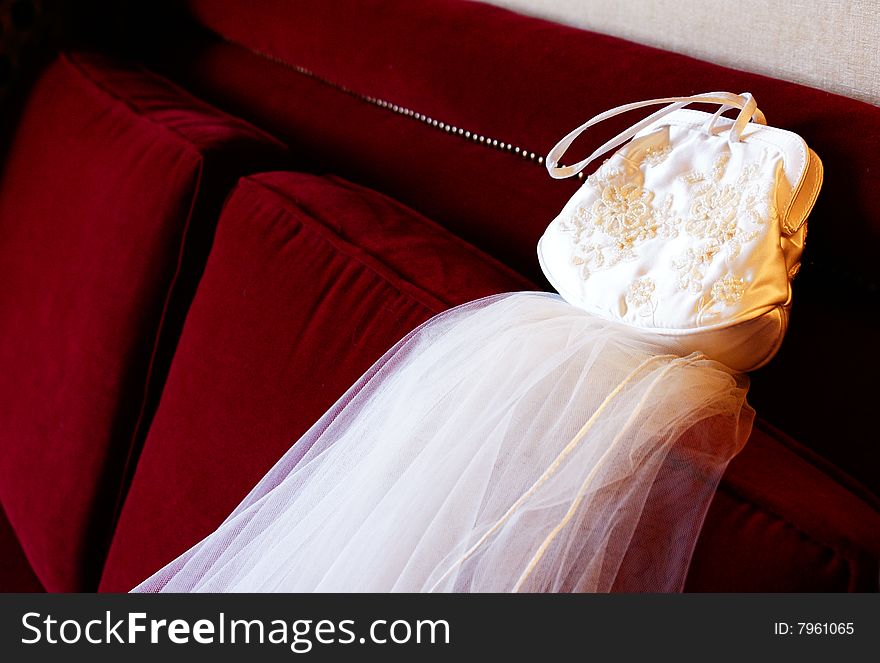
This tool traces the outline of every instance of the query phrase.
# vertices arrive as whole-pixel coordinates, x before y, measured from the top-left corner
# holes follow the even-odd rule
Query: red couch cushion
[[[824,160],[826,180],[811,222],[804,267],[795,285],[795,303],[789,335],[778,357],[754,376],[750,399],[761,414],[880,493],[880,446],[866,442],[874,437],[874,389],[860,388],[861,376],[880,373],[880,353],[870,352],[880,320],[880,285],[873,267],[880,237],[880,108],[790,83],[733,70],[667,52],[514,14],[482,3],[457,0],[327,0],[317,3],[290,3],[283,0],[189,0],[194,18],[223,39],[200,44],[189,38],[165,58],[175,73],[203,94],[288,139],[300,155],[343,176],[390,194],[526,274],[538,279],[534,249],[537,238],[578,184],[551,180],[538,162],[524,159],[509,144],[541,156],[566,132],[597,112],[628,101],[721,89],[753,91],[772,124],[801,133]],[[594,147],[634,120],[631,115],[600,125],[587,141]],[[474,142],[472,133],[487,135],[500,145]]]
[[[97,57],[67,54],[55,62],[38,81],[25,109],[0,179],[0,480],[0,500],[38,577],[51,592],[95,589],[107,545],[125,462],[132,449],[137,419],[146,415],[148,373],[159,383],[164,352],[157,345],[161,327],[182,316],[171,290],[182,292],[193,277],[188,260],[206,252],[211,223],[235,174],[279,150],[279,144],[252,126],[209,107],[163,79],[136,68],[119,67]]]
[[[148,437],[113,542],[100,589],[126,591],[214,529],[293,442],[392,344],[430,316],[451,306],[501,291],[535,289],[529,282],[427,220],[387,198],[339,180],[276,172],[243,180],[225,208],[206,270],[188,317],[154,423]]]

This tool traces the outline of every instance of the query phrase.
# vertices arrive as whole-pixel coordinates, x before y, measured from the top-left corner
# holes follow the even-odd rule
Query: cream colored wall
[[[757,2],[724,0],[484,0],[513,10],[679,52],[733,67],[802,83],[880,105],[880,0],[817,1],[799,0],[761,0]]]

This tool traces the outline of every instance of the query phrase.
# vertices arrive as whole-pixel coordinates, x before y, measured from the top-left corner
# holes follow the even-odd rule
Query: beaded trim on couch
[[[261,51],[224,37],[228,43],[244,48],[252,53],[335,89],[357,99],[375,106],[412,119],[430,127],[461,138],[470,142],[503,152],[506,152],[539,166],[544,166],[544,156],[537,153],[505,141],[459,127],[406,107],[381,98],[363,94],[327,79],[304,67],[292,64],[271,54]],[[578,179],[584,180],[584,173],[578,173]]]
[[[216,35],[226,42],[248,51],[262,58],[289,69],[359,100],[409,118],[436,129],[482,146],[508,153],[534,164],[543,167],[545,157],[519,146],[450,124],[414,110],[387,100],[363,94],[327,79],[304,67],[292,64],[276,56],[251,47],[222,35]],[[880,293],[880,283],[870,281],[848,269],[825,264],[823,271],[873,295]],[[800,274],[813,272],[816,266],[815,261],[806,256],[802,261]],[[586,175],[582,172],[577,175],[578,180],[583,180]]]

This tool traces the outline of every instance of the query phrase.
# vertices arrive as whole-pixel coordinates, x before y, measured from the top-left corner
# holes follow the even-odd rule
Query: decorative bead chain
[[[461,138],[467,141],[500,151],[510,153],[538,166],[544,166],[544,157],[512,143],[462,128],[381,98],[363,94],[327,79],[304,67],[291,64],[276,56],[244,45],[224,37],[227,42],[243,48],[257,55],[359,100],[419,122],[427,126]],[[584,173],[578,173],[578,179],[584,180]]]
[[[362,101],[418,121],[428,126],[460,137],[465,140],[494,149],[509,153],[540,166],[544,164],[544,157],[506,141],[495,139],[436,119],[400,105],[378,98],[364,95],[342,85],[330,81],[303,67],[291,64],[280,58],[250,47],[226,37],[220,36],[224,41],[246,50],[261,58],[266,59]],[[865,290],[873,296],[880,292],[880,283],[868,281],[865,277],[845,268],[838,266],[824,265],[824,272],[832,273],[843,282]],[[813,272],[817,267],[812,260],[807,259],[801,263],[802,271]],[[586,176],[581,172],[577,176],[580,181]]]

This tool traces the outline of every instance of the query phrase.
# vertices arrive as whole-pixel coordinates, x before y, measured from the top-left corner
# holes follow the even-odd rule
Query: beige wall
[[[679,52],[733,67],[794,81],[867,101],[880,105],[880,0],[762,0],[758,2],[730,0],[484,0],[513,10]]]

